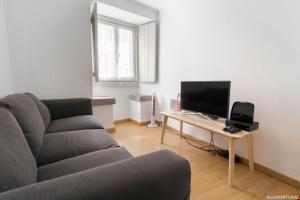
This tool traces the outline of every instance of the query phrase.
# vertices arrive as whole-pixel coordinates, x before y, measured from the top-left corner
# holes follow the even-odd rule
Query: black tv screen
[[[229,107],[230,99],[230,91],[231,81],[185,81],[181,83],[181,109],[189,111],[198,112],[214,117],[228,118]]]

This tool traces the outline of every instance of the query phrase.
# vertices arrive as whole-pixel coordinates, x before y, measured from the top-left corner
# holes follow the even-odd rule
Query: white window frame
[[[98,23],[107,24],[114,27],[115,35],[116,46],[115,50],[116,60],[116,72],[115,79],[109,80],[102,80],[98,73],[97,76],[99,76],[99,82],[137,82],[138,80],[138,27],[135,25],[115,19],[100,15],[98,15]],[[133,66],[134,75],[133,79],[119,79],[117,75],[118,71],[118,63],[119,39],[119,28],[126,29],[132,31],[133,31],[134,37],[133,45],[134,44],[133,51],[134,68]],[[101,69],[101,66],[98,66],[99,69]]]

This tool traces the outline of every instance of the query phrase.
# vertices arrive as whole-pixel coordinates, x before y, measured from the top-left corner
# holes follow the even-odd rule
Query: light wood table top
[[[160,113],[163,114],[161,115],[167,116],[170,118],[172,118],[180,121],[184,121],[184,123],[199,127],[206,130],[223,135],[223,136],[233,138],[242,138],[246,136],[252,132],[241,131],[237,133],[233,134],[223,131],[224,126],[225,128],[225,123],[221,121],[217,120],[213,123],[210,121],[199,116],[186,114],[183,114],[179,112],[165,111]]]

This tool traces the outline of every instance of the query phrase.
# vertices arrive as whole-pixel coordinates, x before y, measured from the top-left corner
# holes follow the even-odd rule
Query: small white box
[[[129,96],[130,102],[130,118],[134,121],[140,124],[144,124],[150,122],[151,116],[152,101],[152,96],[147,95],[143,95],[135,94]]]
[[[115,126],[113,120],[113,106],[115,103],[115,99],[111,97],[94,97],[92,101],[93,105],[93,113],[94,115],[100,122],[105,129],[111,129],[115,128]]]

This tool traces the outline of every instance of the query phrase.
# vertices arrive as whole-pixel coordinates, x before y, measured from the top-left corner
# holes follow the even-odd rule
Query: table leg
[[[183,121],[180,121],[180,138],[184,137],[183,136]]]
[[[235,159],[235,147],[234,140],[233,138],[229,138],[229,173],[228,184],[231,186],[233,186],[234,182],[234,175]]]
[[[252,134],[249,134],[247,137],[248,152],[248,156],[249,166],[250,171],[253,171],[254,170],[254,166],[253,151],[253,143]]]
[[[163,144],[163,141],[166,129],[168,118],[168,116],[164,116],[163,122],[163,126],[161,140],[161,144]]]

